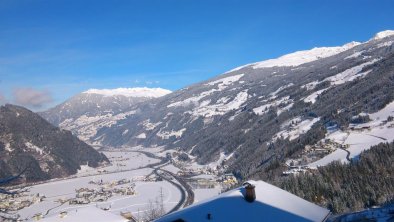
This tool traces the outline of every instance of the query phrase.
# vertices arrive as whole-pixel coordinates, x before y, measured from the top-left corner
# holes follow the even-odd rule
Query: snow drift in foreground
[[[172,213],[157,220],[157,222],[181,221],[186,221],[190,222],[197,221],[205,221],[209,217],[215,221],[281,221],[304,222],[309,222],[313,221],[320,222],[325,220],[329,213],[329,211],[279,188],[262,181],[248,181],[255,186],[256,199],[253,203],[247,202],[244,198],[245,188],[243,187],[234,189],[210,199],[195,204],[176,212]]]

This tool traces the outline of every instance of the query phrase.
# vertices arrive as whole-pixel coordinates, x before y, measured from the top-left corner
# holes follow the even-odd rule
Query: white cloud
[[[49,103],[53,102],[53,100],[52,96],[50,92],[45,90],[38,90],[31,88],[18,88],[13,91],[14,102],[20,105],[32,108],[40,108]]]

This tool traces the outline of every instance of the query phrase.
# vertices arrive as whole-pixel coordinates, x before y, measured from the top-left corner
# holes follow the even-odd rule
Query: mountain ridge
[[[23,107],[9,104],[0,107],[0,177],[4,177],[19,173],[23,169],[27,167],[24,177],[25,182],[33,182],[43,180],[68,176],[77,172],[81,165],[87,165],[92,167],[96,167],[109,162],[106,156],[98,152],[94,149],[78,139],[68,131],[60,129],[52,125],[38,115]]]
[[[130,106],[123,112],[130,114],[103,127],[95,124],[87,126],[95,129],[95,135],[86,138],[89,142],[111,147],[134,146],[160,146],[186,153],[193,161],[204,164],[221,160],[220,165],[228,167],[227,171],[233,172],[242,178],[259,172],[300,152],[307,145],[312,145],[325,138],[327,131],[326,123],[336,124],[340,130],[346,130],[353,116],[363,112],[376,112],[392,101],[394,88],[392,81],[393,47],[394,36],[385,34],[377,39],[359,44],[355,43],[348,45],[349,49],[327,57],[323,57],[295,66],[278,66],[257,68],[246,66],[155,99]]]

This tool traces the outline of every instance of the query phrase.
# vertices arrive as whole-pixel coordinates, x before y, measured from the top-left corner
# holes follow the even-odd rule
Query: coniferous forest
[[[335,162],[323,167],[318,168],[316,172],[300,174],[296,176],[284,177],[274,182],[278,186],[296,195],[330,209],[334,214],[357,210],[387,203],[394,199],[394,142],[389,143],[381,143],[364,152],[355,160],[348,164],[343,164],[339,162]]]

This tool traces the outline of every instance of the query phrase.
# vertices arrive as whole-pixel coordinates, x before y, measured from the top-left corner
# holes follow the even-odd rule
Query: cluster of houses
[[[17,193],[19,194],[11,195],[6,195],[0,194],[0,212],[4,212],[2,213],[16,211],[23,209],[23,208],[31,206],[32,204],[41,202],[46,197],[44,196],[40,196],[40,194],[30,195],[26,195],[23,193]]]
[[[77,189],[75,198],[68,199],[69,205],[77,205],[88,204],[92,202],[103,202],[107,200],[114,195],[120,195],[124,196],[129,195],[135,195],[136,193],[135,188],[134,190],[135,184],[132,182],[129,186],[130,180],[124,179],[119,180],[111,182],[105,182],[101,180],[97,181],[90,181],[89,184],[99,185],[100,187],[95,189],[83,188]],[[122,185],[127,185],[128,186],[116,187]]]
[[[89,184],[92,184],[101,186],[112,187],[120,185],[129,184],[131,181],[127,179],[123,179],[115,181],[110,182],[108,181],[103,181],[102,179],[100,180],[94,181],[90,181]],[[135,185],[133,182],[132,184],[133,188]]]
[[[305,145],[304,149],[297,159],[290,159],[286,162],[288,169],[282,173],[285,175],[289,175],[298,174],[298,173],[311,171],[316,169],[306,166],[306,165],[323,157],[333,152],[337,149],[341,148],[342,149],[348,149],[349,145],[340,144],[334,141],[329,139],[325,139],[324,141],[320,141],[316,144],[312,145]]]

